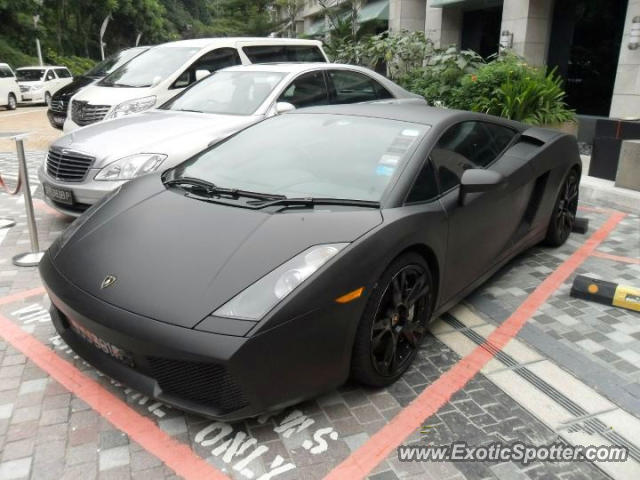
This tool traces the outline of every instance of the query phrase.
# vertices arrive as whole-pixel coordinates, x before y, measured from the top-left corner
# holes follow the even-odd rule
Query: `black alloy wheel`
[[[546,239],[546,243],[553,246],[559,246],[565,243],[572,231],[574,227],[577,211],[579,192],[579,180],[577,171],[573,168],[567,176],[557,199],[548,230]]]
[[[419,254],[410,253],[402,256],[391,265],[383,275],[370,298],[357,333],[352,364],[352,371],[354,378],[363,383],[374,386],[385,386],[394,382],[408,369],[416,354],[426,331],[432,303],[433,287],[432,278],[427,264]]]

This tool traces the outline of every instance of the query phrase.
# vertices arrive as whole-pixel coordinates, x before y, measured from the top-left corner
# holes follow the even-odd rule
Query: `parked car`
[[[5,63],[0,63],[0,106],[4,106],[9,110],[15,110],[17,107],[18,98],[20,98],[19,92],[20,92],[19,86],[16,80],[15,74],[9,65]]]
[[[188,88],[158,109],[88,126],[56,140],[51,146],[46,161],[38,171],[47,202],[55,208],[68,215],[77,216],[104,195],[134,177],[174,166],[217,141],[247,126],[283,111],[316,105],[397,99],[425,103],[423,98],[408,92],[384,77],[366,68],[339,64],[315,63],[291,63],[236,66],[219,71]]]
[[[429,321],[453,306],[516,255],[542,241],[556,247],[570,236],[577,209],[581,163],[576,137],[485,115],[410,104],[388,105],[362,104],[302,109],[255,124],[165,173],[149,175],[122,186],[79,219],[52,245],[40,263],[40,272],[52,303],[52,320],[60,336],[78,355],[118,381],[178,408],[228,422],[280,409],[335,388],[349,377],[369,386],[388,386],[401,377],[414,360]]]
[[[327,61],[321,42],[312,40],[265,38],[211,38],[178,41],[163,44],[150,49],[110,74],[96,84],[84,89],[73,97],[71,104],[71,118],[67,118],[63,128],[65,132],[106,119],[116,118],[144,111],[162,104],[196,81],[221,68],[241,64],[274,62]]]
[[[43,103],[50,106],[52,97],[58,90],[69,84],[73,81],[73,77],[70,71],[66,67],[60,66],[46,66],[42,67],[24,67],[16,69],[17,81],[19,85],[21,94],[20,103],[34,104]]]
[[[110,56],[82,75],[74,78],[73,82],[60,89],[52,96],[51,105],[47,111],[47,115],[50,123],[53,127],[62,130],[64,122],[67,116],[70,98],[74,95],[81,89],[97,81],[126,63],[134,57],[147,50],[149,47],[144,46],[125,49]]]

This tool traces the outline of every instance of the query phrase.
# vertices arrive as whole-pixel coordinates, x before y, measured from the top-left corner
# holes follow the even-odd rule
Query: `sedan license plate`
[[[61,203],[69,205],[73,205],[74,201],[72,191],[67,189],[55,187],[51,185],[44,183],[44,192],[46,196],[55,201]]]
[[[72,330],[85,341],[106,354],[127,365],[133,367],[134,363],[130,354],[116,346],[104,340],[93,333],[73,320],[69,319],[69,323]]]

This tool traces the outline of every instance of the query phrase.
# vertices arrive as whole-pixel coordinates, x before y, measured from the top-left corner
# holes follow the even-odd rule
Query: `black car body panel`
[[[581,170],[576,140],[564,134],[481,115],[412,105],[350,105],[307,109],[303,114],[363,115],[432,125],[383,196],[379,209],[339,206],[274,210],[255,210],[195,199],[163,185],[160,175],[150,175],[126,184],[115,197],[91,209],[52,246],[39,267],[51,299],[54,322],[62,337],[84,358],[113,377],[147,394],[187,410],[230,421],[281,408],[338,386],[348,378],[355,332],[369,297],[385,268],[404,252],[415,251],[425,258],[436,284],[432,318],[455,304],[514,256],[544,239],[559,190],[570,169]],[[406,204],[407,195],[442,134],[457,123],[479,119],[514,129],[514,139],[487,168],[504,180],[493,190],[461,196],[459,185],[425,202]],[[348,245],[258,321],[232,320],[211,315],[221,305],[283,263],[313,245],[343,242]],[[341,295],[364,287],[362,297],[343,305],[334,301]],[[99,350],[110,346],[129,352],[131,363]],[[85,329],[98,337],[98,348],[76,332]],[[109,274],[118,280],[106,289],[102,283]],[[213,382],[222,386],[217,390],[195,388]],[[70,329],[73,321],[81,327]]]

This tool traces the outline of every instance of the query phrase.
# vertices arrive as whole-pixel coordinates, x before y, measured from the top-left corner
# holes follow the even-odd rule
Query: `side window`
[[[72,77],[71,73],[65,68],[60,68],[62,69],[56,69],[56,73],[59,79],[60,78],[68,78]]]
[[[383,99],[392,97],[388,91],[377,82],[363,74],[357,72],[342,70],[330,70],[328,73],[334,88],[335,96],[333,103],[340,104],[344,104],[371,101]]]
[[[270,63],[293,62],[326,62],[326,60],[317,46],[293,45],[255,45],[242,47],[243,51],[252,63]]]
[[[56,77],[53,70],[48,70],[46,74],[45,80],[48,81],[56,79]]]
[[[0,78],[9,78],[13,77],[13,75],[8,67],[2,66],[0,66]]]
[[[485,168],[498,157],[511,141],[517,132],[508,128],[489,123],[476,121],[467,121],[455,125],[445,132],[432,151],[431,156],[435,166],[440,183],[441,191],[446,191],[458,185],[464,170],[471,168]]]
[[[433,166],[430,157],[425,162],[423,167],[416,178],[415,182],[407,198],[406,203],[410,203],[425,202],[433,199],[438,196],[438,190]]]
[[[277,101],[287,102],[291,103],[297,108],[319,105],[326,105],[328,102],[328,94],[323,73],[320,71],[304,74],[295,79],[285,90]]]
[[[235,48],[219,48],[205,54],[195,61],[174,83],[173,88],[183,88],[196,81],[196,70],[206,70],[211,73],[217,70],[227,67],[241,64],[241,60],[237,51]]]

